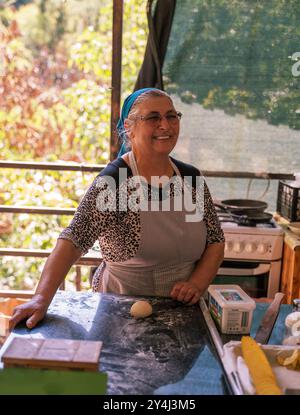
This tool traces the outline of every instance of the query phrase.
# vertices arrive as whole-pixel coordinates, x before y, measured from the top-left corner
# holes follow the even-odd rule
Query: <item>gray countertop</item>
[[[12,335],[23,335],[35,337],[98,340],[104,342],[100,358],[100,371],[108,373],[108,386],[107,393],[112,395],[127,394],[145,395],[154,394],[222,395],[230,393],[215,349],[210,339],[203,315],[198,305],[189,307],[170,299],[151,297],[145,298],[81,292],[72,292],[58,291],[50,305],[46,318],[30,331],[22,322],[14,331]],[[147,299],[153,306],[153,315],[145,319],[133,319],[129,312],[132,304],[139,299]],[[282,326],[285,317],[291,310],[291,306],[283,306],[270,341],[273,345],[282,341]],[[257,303],[251,333],[255,332],[267,305]]]

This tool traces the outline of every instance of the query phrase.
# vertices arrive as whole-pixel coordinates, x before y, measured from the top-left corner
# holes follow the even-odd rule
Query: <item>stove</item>
[[[284,233],[281,227],[274,221],[268,223],[258,224],[254,227],[237,225],[237,223],[227,222],[220,222],[225,235],[225,257],[228,258],[252,260],[263,260],[265,261],[280,260],[282,256],[283,238]]]
[[[243,226],[230,219],[227,218],[221,213],[217,211],[225,237],[225,257],[214,282],[218,284],[237,284],[253,298],[257,298],[261,297],[272,298],[280,289],[281,262],[283,246],[283,237],[284,233],[282,229],[273,219],[264,223],[258,223],[253,226]]]

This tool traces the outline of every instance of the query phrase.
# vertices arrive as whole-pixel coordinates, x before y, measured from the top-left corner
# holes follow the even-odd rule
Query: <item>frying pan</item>
[[[270,222],[273,217],[274,216],[270,213],[264,212],[259,212],[255,213],[250,213],[242,215],[235,214],[231,214],[232,217],[238,224],[243,225],[250,225],[262,223],[266,223]]]
[[[252,213],[239,215],[239,214],[228,213],[224,213],[224,217],[222,214],[218,217],[223,219],[223,221],[228,222],[233,222],[238,224],[242,226],[255,226],[256,224],[263,223],[269,223],[273,217],[274,216],[270,213],[264,212],[260,212],[256,213]]]
[[[216,206],[224,210],[224,211],[239,215],[243,215],[254,214],[259,212],[263,213],[264,211],[268,206],[267,202],[257,200],[247,199],[226,199],[228,200],[224,200],[219,203],[215,203],[215,207]]]

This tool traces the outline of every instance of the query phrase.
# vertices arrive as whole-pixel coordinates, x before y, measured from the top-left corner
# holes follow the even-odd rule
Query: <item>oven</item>
[[[280,291],[280,282],[283,242],[283,232],[281,228],[273,222],[271,225],[252,227],[242,226],[232,223],[221,223],[225,237],[225,257],[212,284],[237,284],[249,295],[253,298],[259,298],[264,297],[273,298],[276,292]]]
[[[213,284],[238,284],[250,297],[257,298],[265,297],[274,298],[275,293],[279,291],[280,284],[281,260],[267,263],[252,261],[224,260],[218,271],[218,273],[214,280]]]

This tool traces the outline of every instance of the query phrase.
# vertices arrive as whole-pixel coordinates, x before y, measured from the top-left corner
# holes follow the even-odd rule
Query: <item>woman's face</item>
[[[140,154],[144,156],[154,156],[158,154],[169,154],[175,146],[179,135],[179,126],[180,122],[176,115],[176,111],[171,101],[166,97],[149,97],[148,99],[139,104],[136,108],[137,112],[134,117],[135,121],[132,124],[125,121],[125,128],[129,130],[128,136],[129,136],[133,150],[136,154]]]

